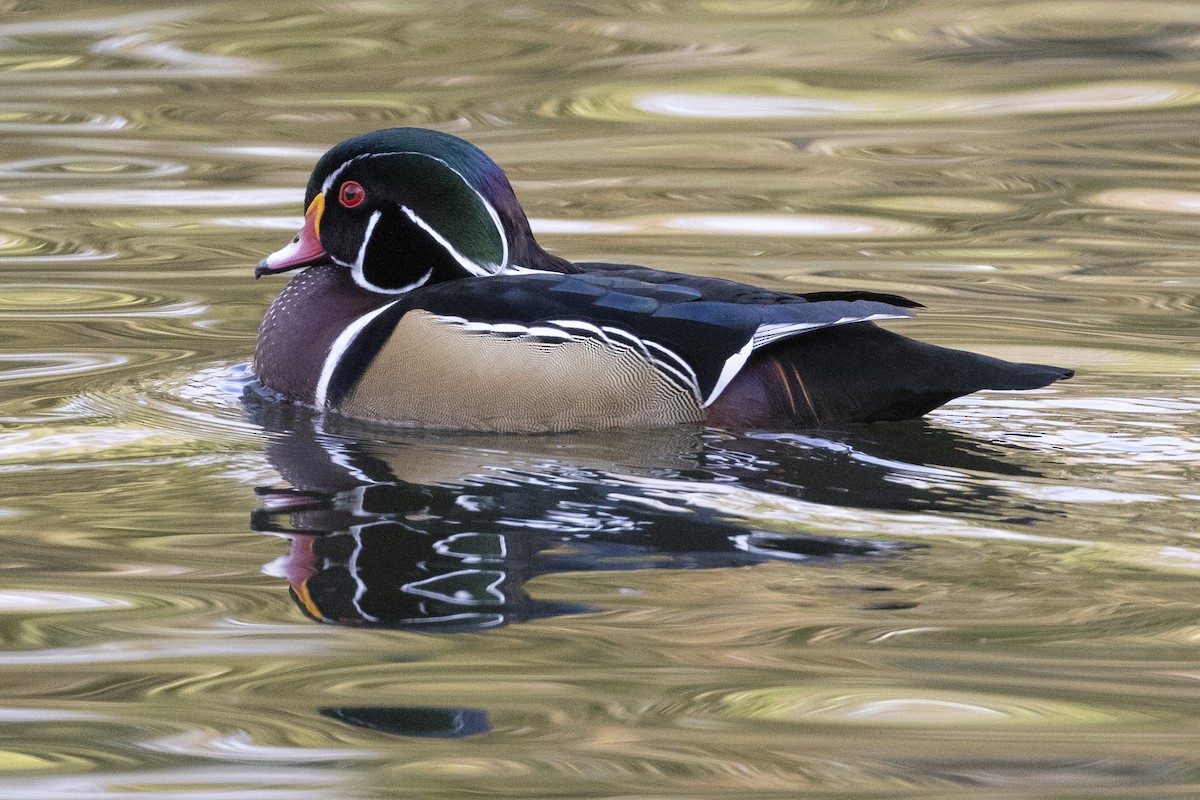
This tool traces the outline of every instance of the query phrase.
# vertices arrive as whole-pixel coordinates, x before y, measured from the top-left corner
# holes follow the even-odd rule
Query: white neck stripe
[[[323,365],[321,375],[314,394],[314,406],[320,410],[325,410],[329,385],[340,361],[360,331],[375,318],[395,304],[397,300],[364,314],[344,329],[334,341]]]

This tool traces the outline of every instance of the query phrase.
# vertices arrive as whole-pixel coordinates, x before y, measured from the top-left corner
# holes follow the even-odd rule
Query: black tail
[[[783,424],[816,428],[848,423],[902,420],[919,417],[952,399],[982,389],[1022,390],[1038,388],[1073,375],[1073,370],[1045,365],[1014,363],[969,352],[930,345],[900,336],[865,322],[823,329],[782,341],[755,354],[748,365],[708,411],[711,424],[741,427]]]

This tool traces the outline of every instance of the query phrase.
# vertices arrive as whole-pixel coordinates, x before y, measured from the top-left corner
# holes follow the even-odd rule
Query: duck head
[[[356,284],[370,291],[397,295],[428,283],[464,277],[494,275],[520,268],[575,272],[571,263],[547,253],[535,242],[527,220],[504,173],[485,153],[466,141],[444,133],[414,128],[392,128],[354,137],[335,146],[319,160],[309,180],[305,198],[305,217],[302,229],[292,242],[259,262],[255,277],[320,264],[333,264],[349,269]]]

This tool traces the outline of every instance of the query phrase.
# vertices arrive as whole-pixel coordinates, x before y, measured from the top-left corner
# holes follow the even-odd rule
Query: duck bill
[[[320,241],[319,230],[324,207],[323,194],[318,194],[308,206],[303,226],[299,233],[289,244],[261,260],[255,271],[255,278],[268,274],[280,273],[313,265],[328,259],[327,254]]]

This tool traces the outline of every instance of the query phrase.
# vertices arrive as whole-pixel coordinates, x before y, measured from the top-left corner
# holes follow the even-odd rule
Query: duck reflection
[[[876,431],[869,451],[855,439],[786,435],[732,437],[699,427],[527,437],[414,433],[315,416],[304,409],[267,402],[248,391],[246,404],[255,421],[273,434],[266,455],[289,486],[259,487],[263,506],[252,515],[252,529],[290,539],[290,552],[264,568],[287,581],[297,605],[312,619],[335,624],[450,632],[483,629],[533,618],[589,610],[581,605],[532,599],[524,588],[527,581],[546,572],[730,567],[783,559],[797,561],[873,557],[908,546],[862,539],[762,531],[723,504],[720,491],[736,499],[761,491],[823,504],[913,510],[979,498],[979,482],[954,480],[968,470],[1012,471],[960,437],[919,424]],[[937,466],[900,460],[900,453],[917,445],[925,461],[937,455]],[[696,494],[713,498],[718,502],[694,502]]]

